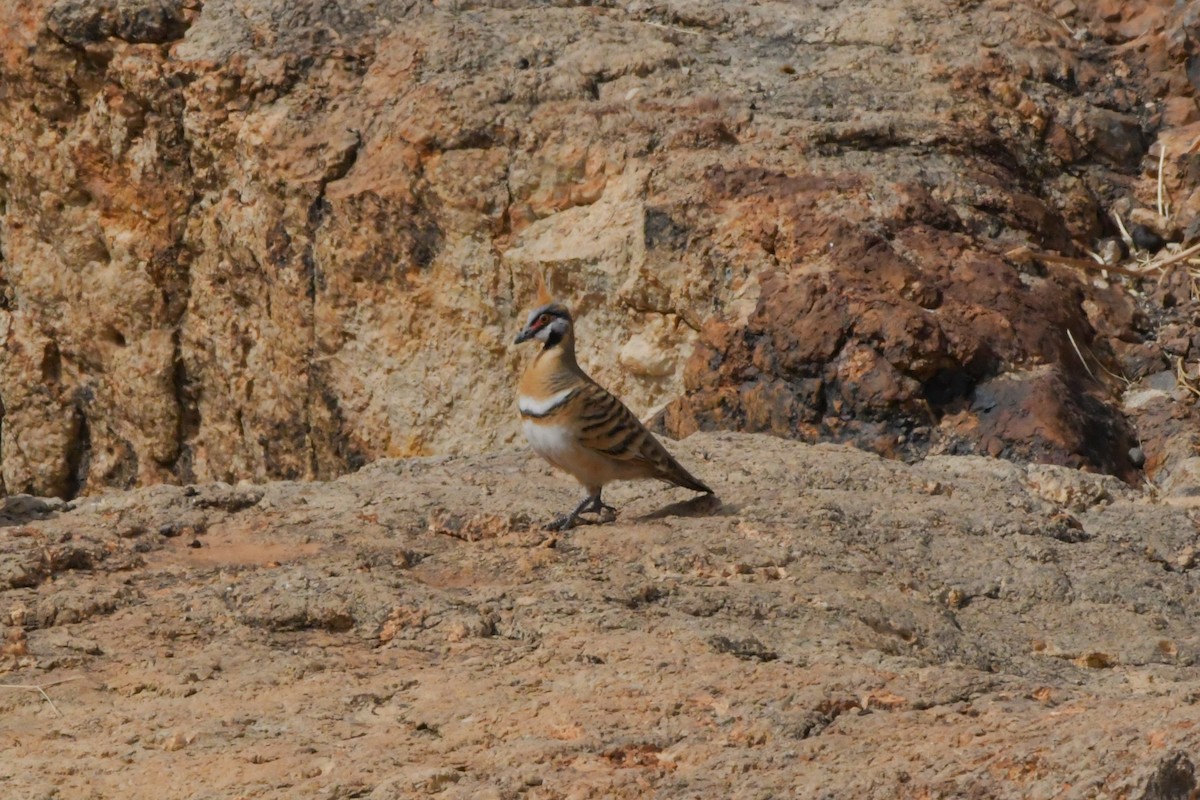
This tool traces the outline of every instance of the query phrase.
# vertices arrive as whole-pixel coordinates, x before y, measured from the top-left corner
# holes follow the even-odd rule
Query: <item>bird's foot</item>
[[[578,526],[585,525],[610,523],[616,520],[616,509],[611,506],[602,504],[599,509],[589,509],[557,517],[544,526],[544,530],[551,531],[566,531]],[[598,519],[583,518],[583,514],[594,514],[598,514]]]
[[[599,497],[591,498],[588,504],[582,511],[582,513],[594,513],[599,514],[602,520],[612,522],[616,516],[616,508],[601,501]]]
[[[593,513],[599,514],[599,522],[608,523],[615,521],[616,517],[616,510],[613,506],[601,503],[598,508],[593,509]]]
[[[578,520],[577,514],[564,514],[547,523],[544,527],[544,530],[551,531],[558,531],[560,532],[569,530],[575,526]]]
[[[610,523],[616,519],[616,510],[613,506],[603,503],[598,494],[584,499],[572,513],[558,517],[545,526],[545,530],[556,531],[564,531],[569,530],[579,524]],[[581,519],[581,515],[594,513],[600,516],[598,520]]]

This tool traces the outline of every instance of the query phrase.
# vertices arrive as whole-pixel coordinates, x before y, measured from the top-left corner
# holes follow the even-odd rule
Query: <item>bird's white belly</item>
[[[570,474],[586,487],[596,490],[613,481],[639,477],[638,471],[629,464],[606,457],[581,445],[576,438],[574,431],[570,427],[540,424],[527,419],[523,424],[525,435],[534,451],[554,466]]]
[[[565,465],[571,458],[572,453],[579,448],[572,431],[564,426],[539,424],[527,419],[523,424],[524,433],[532,448],[536,453],[562,469],[570,469]]]

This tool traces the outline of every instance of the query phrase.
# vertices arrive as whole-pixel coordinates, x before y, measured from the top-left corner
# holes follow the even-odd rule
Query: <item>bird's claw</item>
[[[558,531],[560,532],[569,530],[575,526],[576,520],[575,515],[567,515],[558,516],[544,526],[544,530],[551,531]]]
[[[603,502],[597,497],[586,500],[573,512],[556,518],[545,526],[545,530],[552,531],[564,531],[569,530],[580,524],[594,524],[598,522],[604,523],[613,522],[616,518],[616,508]],[[598,514],[599,520],[581,519],[582,514]]]
[[[599,515],[604,519],[610,521],[616,517],[616,508],[597,499],[594,501],[585,509],[580,513],[594,513]]]

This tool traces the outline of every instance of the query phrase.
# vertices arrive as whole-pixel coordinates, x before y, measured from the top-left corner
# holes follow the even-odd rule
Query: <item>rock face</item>
[[[1112,3],[1080,12],[1071,4],[892,2],[537,4],[142,0],[19,0],[0,12],[0,330],[1,468],[6,491],[60,495],[157,482],[333,476],[381,456],[490,450],[517,438],[511,387],[521,359],[507,344],[531,295],[531,273],[540,269],[581,318],[582,359],[599,379],[673,435],[724,427],[851,442],[888,455],[969,452],[1078,465],[1133,478],[1137,420],[1099,367],[1163,358],[1146,303],[1082,270],[1006,256],[1017,245],[1074,256],[1116,230],[1108,209],[1116,199],[1151,206],[1150,146],[1158,130],[1176,130],[1167,163],[1177,239],[1200,234],[1189,134],[1195,95],[1186,36],[1196,13],[1168,4]],[[1144,441],[1146,464],[1159,464],[1164,448]]]
[[[700,797],[1186,798],[1197,784],[1200,622],[1196,600],[1196,511],[1157,503],[1112,477],[971,457],[935,457],[913,466],[837,445],[810,446],[767,436],[699,433],[674,447],[679,458],[719,489],[724,505],[683,502],[689,493],[645,483],[619,485],[608,497],[620,510],[617,521],[550,539],[532,527],[576,502],[569,480],[533,472],[520,454],[382,461],[333,482],[154,487],[61,503],[10,497],[0,518],[0,684],[42,685],[62,717],[36,692],[0,686],[0,783],[8,797],[194,797],[198,785],[214,797],[691,798]]]

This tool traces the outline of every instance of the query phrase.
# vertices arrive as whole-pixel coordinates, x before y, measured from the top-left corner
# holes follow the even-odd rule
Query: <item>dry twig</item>
[[[1155,269],[1160,269],[1188,259],[1200,252],[1200,243],[1199,243],[1162,259],[1156,260],[1150,262],[1150,268]]]
[[[1006,256],[1015,260],[1036,259],[1044,262],[1076,267],[1092,271],[1112,272],[1133,277],[1145,277],[1143,272],[1114,265],[1107,265],[1088,259],[1081,259],[1033,250],[1027,247],[1020,247],[1005,253]]]
[[[1164,202],[1163,168],[1166,154],[1166,150],[1165,146],[1160,146],[1160,155],[1158,167],[1157,184],[1157,210],[1159,217],[1165,220],[1169,217],[1169,210]]]
[[[1083,355],[1074,338],[1070,330],[1066,329],[1067,336],[1079,359],[1090,377],[1095,378],[1095,376]]]
[[[1177,357],[1176,368],[1177,366],[1177,378],[1180,384],[1188,391],[1196,397],[1200,398],[1200,389],[1187,374],[1184,363],[1183,357]]]
[[[1123,384],[1128,388],[1134,384],[1127,376],[1117,374],[1108,369],[1090,348],[1087,352],[1105,374],[1114,380]],[[1082,350],[1075,340],[1071,332],[1068,328],[1066,332],[1069,340],[1073,348],[1089,375],[1094,379],[1097,378],[1090,368],[1084,355]]]
[[[1116,223],[1118,227],[1122,239],[1130,250],[1136,249],[1132,237],[1126,228],[1120,216],[1115,210],[1111,210],[1110,214]]]
[[[702,36],[705,34],[701,31],[696,31],[671,25],[664,24],[646,20],[641,20],[642,24],[673,32],[687,34],[695,36]]]
[[[72,677],[60,680],[47,684],[0,684],[0,689],[11,689],[33,691],[38,692],[42,697],[60,717],[65,716],[45,691],[45,688],[51,687],[77,679]]]

